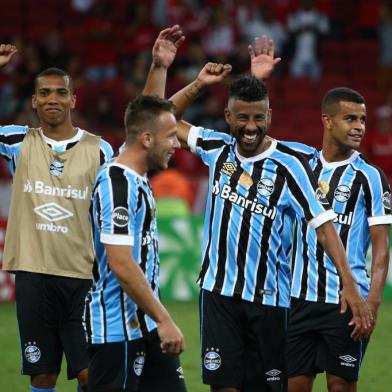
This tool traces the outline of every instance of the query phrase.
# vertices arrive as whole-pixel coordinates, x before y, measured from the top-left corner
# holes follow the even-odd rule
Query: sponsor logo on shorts
[[[50,222],[51,223],[36,223],[36,229],[42,231],[56,232],[60,232],[66,234],[68,231],[68,227],[59,225],[52,223],[72,217],[73,213],[61,206],[56,203],[52,202],[53,203],[47,203],[40,206],[34,208],[34,212],[41,217]]]
[[[50,172],[52,175],[57,177],[62,175],[62,174],[64,170],[64,163],[60,161],[52,161],[49,166]]]
[[[258,182],[257,186],[257,190],[260,195],[265,196],[270,196],[273,192],[274,188],[274,184],[272,180],[268,178],[263,178]]]
[[[385,208],[390,210],[391,208],[391,193],[387,192],[386,191],[383,195],[383,205]]]
[[[137,355],[133,363],[133,368],[134,372],[137,376],[141,376],[145,362],[145,353],[143,352],[135,354]]]
[[[280,376],[279,376],[282,372],[282,371],[275,369],[273,369],[265,373],[267,376],[266,380],[270,382],[271,381],[280,381]]]
[[[28,344],[25,344],[24,356],[29,363],[36,363],[40,360],[41,356],[41,352],[39,348],[37,347],[36,342],[28,342]]]
[[[343,361],[339,363],[341,364],[340,365],[348,367],[355,367],[355,362],[358,360],[350,355],[343,355],[338,357]]]
[[[120,227],[126,227],[129,221],[129,213],[127,208],[123,207],[117,207],[113,210],[112,215],[112,221],[115,226]]]
[[[204,366],[207,370],[214,371],[218,369],[221,365],[222,361],[219,353],[219,349],[209,348],[207,348],[207,352],[204,357]]]
[[[351,194],[351,191],[349,187],[345,185],[339,185],[335,190],[334,194],[334,198],[339,202],[346,202],[349,198]]]
[[[180,379],[184,379],[184,372],[182,367],[181,366],[177,368],[176,371],[178,375],[179,380]]]

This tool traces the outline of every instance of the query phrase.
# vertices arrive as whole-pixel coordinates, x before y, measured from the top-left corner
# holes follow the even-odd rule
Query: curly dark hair
[[[229,90],[229,98],[238,99],[247,102],[251,102],[264,100],[268,100],[268,92],[265,83],[261,81],[250,75],[238,75],[231,83]]]

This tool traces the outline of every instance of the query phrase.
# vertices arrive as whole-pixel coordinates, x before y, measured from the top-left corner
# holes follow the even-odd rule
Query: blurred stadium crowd
[[[38,124],[30,102],[35,75],[45,68],[53,66],[65,69],[74,79],[77,106],[74,115],[74,124],[101,135],[116,148],[123,142],[123,113],[127,101],[135,97],[142,89],[148,69],[152,45],[160,29],[164,26],[180,24],[186,35],[186,42],[181,48],[174,65],[170,70],[167,91],[168,97],[196,77],[199,71],[207,61],[230,63],[233,67],[232,75],[249,71],[249,58],[247,46],[264,33],[275,41],[277,55],[283,59],[268,84],[273,114],[271,133],[276,138],[300,141],[320,148],[322,135],[320,116],[320,102],[327,89],[344,85],[356,89],[366,98],[368,111],[367,133],[363,146],[364,153],[392,179],[392,2],[386,0],[90,0],[1,0],[0,43],[15,43],[19,50],[12,63],[0,73],[0,124]],[[198,159],[185,151],[179,151],[174,158],[176,169],[163,173],[160,180],[156,196],[178,196],[184,199],[190,210],[198,212],[202,210],[206,171]],[[223,112],[227,91],[225,86],[216,86],[198,99],[186,116],[190,121],[205,127],[225,131]],[[10,180],[6,163],[0,161],[0,216],[7,214]]]

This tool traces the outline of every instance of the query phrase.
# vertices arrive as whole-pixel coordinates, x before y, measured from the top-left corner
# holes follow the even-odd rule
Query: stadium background
[[[382,167],[391,180],[392,175],[392,48],[385,45],[388,40],[392,43],[392,15],[390,2],[385,0],[320,0],[314,2],[314,7],[328,22],[328,30],[321,32],[313,27],[315,42],[315,59],[321,66],[320,76],[292,76],[291,65],[295,57],[295,42],[299,33],[294,34],[289,21],[302,6],[300,0],[90,0],[0,0],[0,43],[16,43],[20,52],[0,74],[0,124],[22,124],[37,125],[37,120],[29,105],[34,75],[44,68],[55,66],[66,69],[74,79],[78,105],[73,116],[75,125],[101,135],[116,149],[123,141],[122,116],[126,103],[141,91],[149,67],[151,47],[161,27],[177,23],[181,25],[187,38],[169,73],[167,92],[169,96],[194,78],[205,63],[210,60],[233,64],[233,74],[249,71],[249,60],[246,46],[250,41],[249,34],[267,31],[279,44],[279,54],[284,58],[268,85],[273,111],[271,134],[276,138],[300,141],[319,147],[323,139],[319,110],[322,97],[329,88],[343,85],[356,89],[366,97],[368,111],[367,132],[362,151]],[[169,190],[164,177],[152,176],[158,203],[161,258],[162,262],[161,283],[163,300],[168,302],[192,339],[185,367],[195,385],[190,391],[204,391],[198,379],[196,298],[198,291],[195,282],[199,268],[202,219],[206,188],[206,172],[199,160],[186,151],[179,151],[175,157]],[[382,328],[390,328],[392,304],[392,270],[389,276],[378,328],[364,365],[365,391],[387,391],[388,387],[383,369],[392,366],[392,340]],[[200,125],[226,131],[222,116],[226,96],[226,85],[213,87],[199,98],[187,115],[187,119]],[[10,361],[9,373],[18,373],[17,333],[13,305],[0,305],[0,372],[7,370],[5,357]],[[11,182],[6,163],[0,160],[0,264],[6,224]],[[0,271],[0,302],[12,302],[14,297],[12,276]],[[15,391],[24,385],[18,376],[15,380]],[[374,368],[369,366],[370,358],[381,359]],[[0,377],[0,384],[9,385],[6,378]]]

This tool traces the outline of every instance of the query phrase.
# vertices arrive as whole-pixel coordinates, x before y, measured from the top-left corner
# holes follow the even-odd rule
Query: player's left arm
[[[385,224],[375,225],[369,227],[370,234],[371,238],[372,248],[371,277],[370,289],[367,302],[372,311],[375,323],[377,319],[378,309],[381,303],[382,295],[385,284],[388,271],[389,257],[389,225]],[[370,333],[372,333],[374,328],[374,324],[373,327]]]

